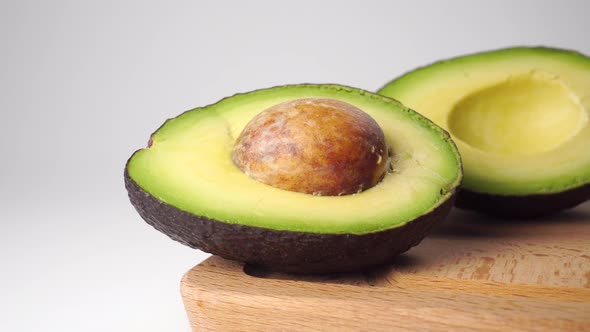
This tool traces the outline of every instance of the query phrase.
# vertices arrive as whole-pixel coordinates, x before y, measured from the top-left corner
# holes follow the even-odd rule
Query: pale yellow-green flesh
[[[138,152],[132,157],[128,165],[129,176],[142,188],[160,200],[190,213],[225,222],[283,230],[323,233],[349,233],[362,234],[399,226],[430,211],[448,198],[461,179],[460,161],[456,149],[443,132],[413,112],[390,100],[377,96],[360,95],[357,90],[331,87],[292,86],[260,91],[232,97],[202,109],[193,110],[169,121],[154,134],[152,147]],[[358,194],[342,196],[315,196],[278,189],[258,182],[248,177],[231,162],[231,150],[235,140],[248,121],[266,108],[288,100],[309,97],[324,97],[342,100],[364,110],[380,124],[394,153],[394,171],[387,174],[379,184]]]
[[[465,172],[464,187],[474,191],[506,195],[522,195],[558,192],[590,183],[590,125],[588,120],[590,107],[590,59],[574,53],[527,48],[506,50],[456,59],[420,69],[406,75],[384,87],[379,93],[396,98],[427,117],[450,132],[461,153]]]

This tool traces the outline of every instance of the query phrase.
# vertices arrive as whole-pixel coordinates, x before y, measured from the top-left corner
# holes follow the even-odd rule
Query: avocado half
[[[466,178],[457,199],[457,206],[505,217],[531,218],[551,214],[577,205],[590,199],[590,58],[574,51],[537,47],[517,47],[475,54],[442,61],[412,71],[388,83],[377,93],[395,98],[419,112],[450,132],[461,153]]]
[[[191,247],[224,257],[287,272],[310,273],[349,271],[384,263],[420,242],[437,222],[445,218],[453,204],[456,190],[462,179],[461,161],[456,147],[446,132],[422,116],[392,99],[365,91],[344,86],[303,84],[277,87],[234,95],[209,106],[193,109],[167,121],[151,136],[149,146],[135,152],[127,162],[124,177],[130,200],[145,221],[171,238]],[[360,193],[340,196],[318,196],[279,189],[253,180],[232,163],[231,153],[235,140],[251,118],[271,106],[294,99],[311,97],[332,98],[356,106],[371,116],[381,127],[391,151],[391,168],[377,185]]]

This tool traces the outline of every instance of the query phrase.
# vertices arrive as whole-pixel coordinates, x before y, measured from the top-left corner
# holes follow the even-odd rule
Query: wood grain
[[[447,221],[419,245],[387,266],[357,273],[314,276],[291,275],[272,272],[213,257],[187,272],[182,280],[181,287],[184,303],[194,331],[388,331],[396,330],[495,331],[590,331],[590,203],[550,218],[530,222],[497,220],[468,212],[454,211]]]

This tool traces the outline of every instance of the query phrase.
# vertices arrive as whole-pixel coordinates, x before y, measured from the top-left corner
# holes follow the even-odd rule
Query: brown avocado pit
[[[288,101],[271,107],[258,114],[248,123],[237,140],[232,153],[232,159],[236,166],[253,179],[277,188],[321,196],[331,196],[358,193],[375,185],[384,177],[389,161],[388,152],[383,131],[374,119],[355,106],[338,100],[323,98],[307,98]]]

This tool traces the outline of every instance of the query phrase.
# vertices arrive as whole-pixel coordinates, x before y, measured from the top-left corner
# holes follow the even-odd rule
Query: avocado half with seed
[[[437,222],[445,218],[453,204],[456,190],[462,179],[461,161],[456,147],[446,132],[422,116],[392,99],[365,91],[344,86],[304,84],[271,88],[232,96],[208,106],[191,110],[167,121],[151,136],[149,146],[135,152],[127,162],[124,177],[131,202],[144,220],[173,239],[191,247],[227,258],[288,272],[309,273],[348,271],[385,263],[420,242]],[[331,196],[283,189],[252,178],[253,162],[244,169],[236,165],[236,142],[248,136],[246,128],[264,111],[280,105],[291,104],[304,114],[308,111],[296,100],[319,100],[326,107],[343,104],[361,110],[379,126],[388,151],[385,155],[387,166],[370,188],[351,193],[339,192]],[[337,139],[344,144],[349,140],[346,131],[338,135],[338,128],[324,128],[323,132],[334,132],[334,137],[315,136],[309,141],[325,149],[324,154],[335,159]],[[289,122],[266,119],[263,123],[274,131],[289,132]],[[339,162],[331,166],[334,172],[347,171],[347,163],[365,165],[356,151],[350,162]],[[275,143],[288,159],[309,150],[279,147],[285,140],[280,137]],[[329,116],[321,115],[303,125],[311,128],[328,120]],[[327,170],[316,165],[317,160],[293,169]],[[381,156],[376,156],[376,164],[383,163]],[[318,178],[330,178],[330,173]],[[359,135],[368,134],[357,129]]]
[[[464,165],[465,179],[457,199],[457,206],[506,217],[538,217],[576,206],[590,198],[590,58],[573,51],[536,47],[518,47],[475,54],[442,61],[410,72],[390,82],[377,93],[395,98],[419,112],[450,132],[461,153]]]

